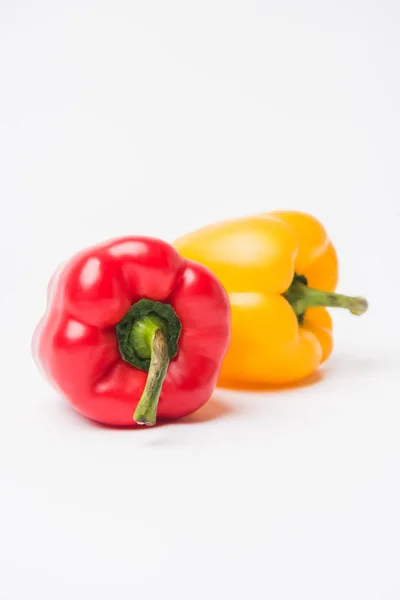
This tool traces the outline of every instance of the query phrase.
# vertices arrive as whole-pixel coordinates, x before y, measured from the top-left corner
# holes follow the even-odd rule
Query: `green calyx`
[[[154,333],[154,327],[159,328],[164,334],[168,348],[168,355],[170,360],[175,356],[178,350],[178,340],[181,330],[181,324],[179,319],[172,307],[168,304],[146,299],[142,299],[133,305],[116,327],[119,350],[122,358],[133,366],[148,372],[150,365],[151,351],[150,338]]]
[[[170,361],[176,354],[178,350],[178,340],[181,330],[181,323],[174,310],[169,304],[143,299],[133,305],[116,327],[116,332],[120,354],[123,359],[131,365],[148,372],[146,384],[141,397],[137,405],[133,418],[138,424],[150,426],[156,424],[156,416],[159,398]]]
[[[368,309],[368,303],[363,297],[352,297],[332,292],[327,292],[309,287],[306,277],[295,274],[291,286],[283,295],[289,303],[294,311],[300,324],[303,322],[306,310],[313,307],[338,307],[348,309],[353,315],[361,315]]]

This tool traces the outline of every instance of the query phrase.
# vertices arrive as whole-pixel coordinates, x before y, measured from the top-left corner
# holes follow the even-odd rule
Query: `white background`
[[[202,0],[2,1],[0,5],[0,261],[1,405],[0,428],[0,600],[35,598],[65,600],[246,598],[280,600],[400,600],[400,320],[399,316],[400,136],[400,4],[395,1]],[[153,429],[122,431],[100,428],[76,415],[39,376],[30,357],[30,337],[45,306],[45,287],[56,265],[82,247],[119,234],[149,234],[171,240],[189,230],[226,217],[281,208],[301,209],[322,219],[337,247],[341,264],[340,291],[368,296],[372,308],[362,319],[335,312],[335,353],[317,377],[298,389],[252,394],[218,391],[202,410],[182,422]]]

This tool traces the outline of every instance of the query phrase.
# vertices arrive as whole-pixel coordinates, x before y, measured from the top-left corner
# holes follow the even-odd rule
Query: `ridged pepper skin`
[[[223,284],[229,295],[232,315],[232,335],[230,345],[221,369],[219,384],[228,387],[244,388],[291,384],[309,376],[332,353],[332,320],[326,309],[319,306],[296,312],[285,296],[298,276],[311,288],[331,292],[335,290],[338,278],[338,264],[336,252],[322,224],[312,216],[297,212],[272,212],[251,217],[232,220],[209,226],[179,238],[174,245],[183,256],[201,263],[210,268]],[[366,302],[362,299],[325,294],[320,304],[348,307],[355,315],[366,311]]]
[[[125,237],[103,243],[79,253],[56,272],[49,286],[47,311],[34,334],[33,351],[38,365],[60,394],[66,398],[79,413],[101,423],[117,426],[136,426],[133,415],[144,392],[147,376],[146,371],[134,366],[122,358],[115,328],[141,299],[145,299],[171,307],[181,326],[176,355],[170,359],[156,408],[158,420],[178,419],[199,409],[210,397],[216,384],[223,357],[228,345],[230,333],[230,314],[228,298],[222,286],[206,267],[182,258],[172,246],[160,240],[143,237]]]

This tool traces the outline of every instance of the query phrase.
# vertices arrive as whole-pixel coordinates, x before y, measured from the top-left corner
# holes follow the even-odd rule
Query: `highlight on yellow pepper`
[[[342,307],[357,315],[363,314],[369,306],[364,298],[344,296],[334,293],[338,277],[338,264],[336,252],[322,224],[312,216],[301,212],[280,211],[226,221],[202,228],[178,239],[174,245],[181,254],[187,258],[204,264],[219,278],[229,295],[231,305],[232,331],[231,342],[222,366],[219,384],[226,387],[244,388],[291,384],[311,375],[332,352],[332,320],[325,307]]]

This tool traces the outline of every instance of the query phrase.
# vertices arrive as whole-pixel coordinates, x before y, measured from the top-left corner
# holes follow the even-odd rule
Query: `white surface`
[[[398,295],[400,291],[398,262],[400,131],[400,6],[398,2],[227,1],[183,2],[130,1],[14,2],[3,0],[0,7],[0,189],[1,353],[0,486],[0,598],[6,600],[33,598],[65,600],[249,598],[279,600],[400,600],[400,380]],[[361,319],[335,312],[335,353],[316,381],[301,388],[262,394],[235,394],[219,390],[205,408],[181,423],[143,431],[115,431],[96,427],[74,414],[40,378],[30,358],[29,339],[44,307],[46,283],[55,267],[79,248],[122,233],[152,234],[171,240],[183,232],[220,218],[277,208],[300,209],[314,213],[327,225],[342,260],[340,290],[369,297],[371,311]]]

